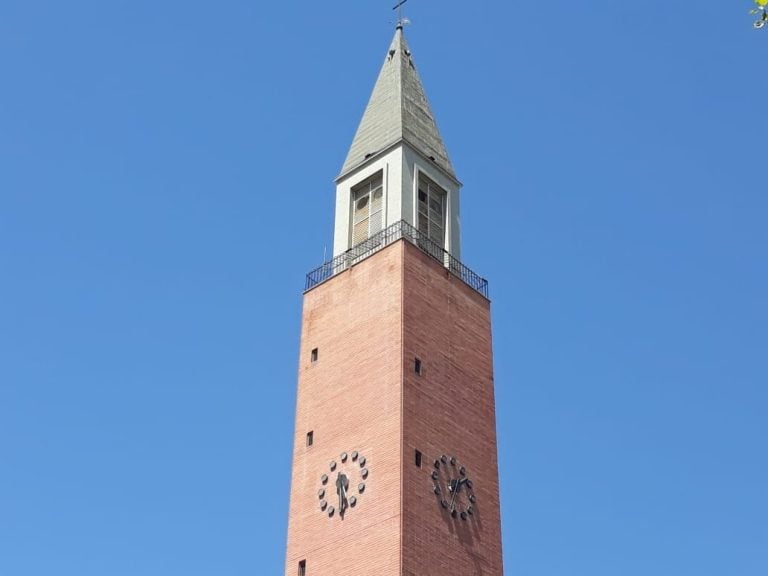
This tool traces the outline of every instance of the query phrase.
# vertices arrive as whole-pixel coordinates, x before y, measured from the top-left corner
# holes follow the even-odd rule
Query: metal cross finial
[[[406,22],[407,24],[407,19],[404,19],[402,15],[402,6],[409,0],[401,0],[398,4],[393,7],[393,10],[397,10],[398,14],[397,27],[402,27]]]

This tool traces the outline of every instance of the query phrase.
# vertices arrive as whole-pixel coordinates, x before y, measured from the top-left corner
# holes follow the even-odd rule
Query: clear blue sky
[[[0,576],[251,576],[283,573],[302,288],[305,272],[322,262],[324,245],[331,244],[333,186],[392,35],[391,2],[337,2],[5,0],[0,6]],[[506,574],[514,576],[765,576],[768,572],[768,302],[767,31],[751,30],[750,1],[616,2],[410,0],[407,35],[463,188],[463,260],[490,280],[493,310]]]

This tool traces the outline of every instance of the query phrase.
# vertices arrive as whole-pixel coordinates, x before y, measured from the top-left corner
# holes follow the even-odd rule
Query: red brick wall
[[[436,261],[407,243],[404,278],[404,379],[403,576],[435,576],[447,574],[486,576],[502,576],[502,566],[493,372],[492,364],[490,303],[450,273]],[[433,462],[443,454],[456,457],[467,469],[477,499],[475,514],[466,521],[453,517],[439,505],[439,499],[432,491]],[[416,468],[413,455],[416,448],[424,454],[422,468]],[[413,361],[416,356],[422,360],[422,376],[414,372]]]
[[[441,574],[497,576],[502,575],[489,303],[408,242],[398,242],[307,293],[304,302],[286,572],[287,576],[297,575],[299,560],[307,559],[307,576],[427,576]],[[348,511],[343,521],[337,515],[330,519],[320,511],[317,493],[322,472],[330,475],[326,500],[338,506],[327,463],[354,449],[366,457],[370,475],[356,508]],[[443,511],[431,489],[431,462],[444,453],[455,454],[468,469],[477,495],[477,512],[470,522],[454,519]],[[423,362],[423,376],[415,375],[412,362],[417,355]],[[414,452],[418,448],[424,455],[421,470],[414,465]],[[306,432],[314,431],[314,446],[306,448]],[[318,348],[318,362],[310,363],[311,349]],[[350,464],[346,468],[352,473],[360,469]]]
[[[395,244],[305,294],[299,366],[299,379],[286,568],[286,576],[297,576],[299,560],[307,559],[307,576],[397,575],[400,569],[401,431],[401,337],[402,249]],[[317,493],[322,472],[330,475],[328,501],[337,508],[337,498],[328,467],[330,460],[339,462],[339,454],[355,450],[365,456],[370,474],[357,506],[348,511],[343,521],[336,515],[330,519],[320,511]],[[306,448],[306,432],[314,430],[314,446]],[[311,365],[310,356],[312,348],[318,348],[318,361]],[[350,471],[360,470],[355,466],[348,466]]]

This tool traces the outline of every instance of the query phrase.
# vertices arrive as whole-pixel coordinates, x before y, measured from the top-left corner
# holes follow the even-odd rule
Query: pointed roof
[[[439,131],[403,33],[402,26],[398,26],[364,114],[341,172],[342,176],[357,167],[376,154],[403,140],[429,158],[433,158],[435,163],[455,179],[455,173]]]

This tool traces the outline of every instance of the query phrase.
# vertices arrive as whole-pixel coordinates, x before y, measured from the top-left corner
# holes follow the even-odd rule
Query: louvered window
[[[430,179],[423,174],[419,174],[418,199],[418,230],[442,248],[445,243],[445,234],[446,192]]]
[[[352,246],[357,245],[382,230],[383,218],[383,179],[382,172],[380,172],[353,188],[352,193],[353,204],[352,209]]]

